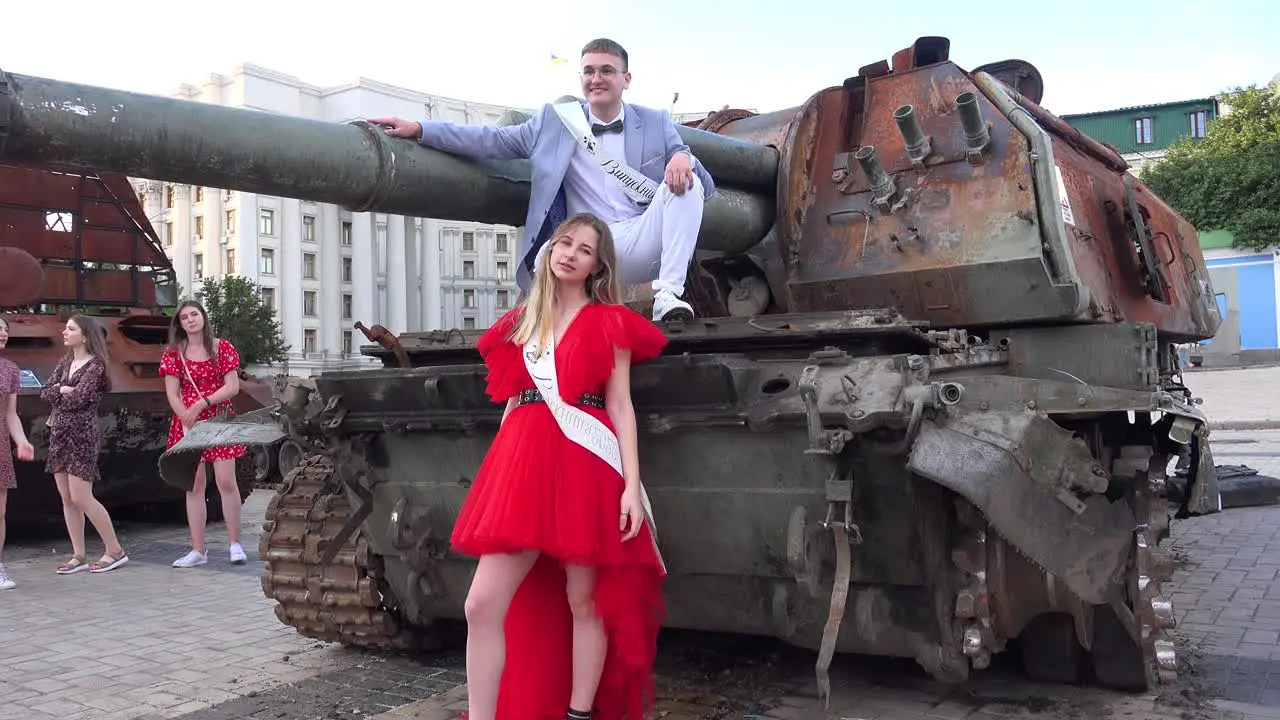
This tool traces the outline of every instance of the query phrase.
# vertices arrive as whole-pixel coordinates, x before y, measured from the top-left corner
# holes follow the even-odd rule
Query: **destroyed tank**
[[[11,327],[7,348],[0,353],[20,368],[22,388],[18,400],[19,418],[37,452],[36,461],[15,463],[20,490],[9,495],[8,523],[15,525],[61,522],[62,506],[56,487],[46,470],[49,406],[39,397],[41,387],[65,353],[61,333],[68,317],[80,311],[99,319],[107,335],[113,390],[104,397],[98,418],[104,444],[99,460],[101,480],[95,483],[95,496],[112,511],[136,509],[148,517],[185,518],[184,494],[157,476],[156,465],[166,446],[171,413],[157,368],[165,345],[177,291],[173,271],[127,177],[112,173],[0,161],[0,309]],[[269,384],[246,374],[236,404],[239,412],[250,412],[271,403],[273,394]],[[243,496],[248,497],[263,466],[249,457],[240,461],[236,471]],[[221,518],[222,506],[215,489],[210,491],[209,514],[215,520]]]
[[[698,319],[662,325],[671,343],[662,357],[632,370],[643,473],[669,569],[667,627],[771,636],[814,651],[820,691],[835,651],[912,658],[941,681],[962,682],[1016,642],[1031,678],[1139,689],[1177,680],[1167,541],[1172,518],[1220,510],[1205,417],[1182,382],[1174,345],[1212,337],[1221,322],[1194,228],[1128,172],[1124,159],[1041,108],[1042,82],[1034,67],[1016,59],[965,71],[949,60],[949,40],[927,37],[790,109],[761,114],[728,108],[678,132],[717,180],[718,192],[707,204],[688,291]],[[204,423],[161,460],[164,477],[182,484],[200,448],[231,442],[268,443],[287,437],[308,451],[269,504],[260,551],[266,565],[261,584],[279,619],[307,636],[369,648],[409,648],[431,642],[438,620],[461,618],[473,562],[449,549],[451,526],[500,421],[502,408],[488,400],[474,331],[391,332],[377,317],[360,352],[381,359],[383,368],[326,373],[284,389],[274,408],[226,423]],[[353,211],[519,225],[528,202],[528,166],[520,162],[464,159],[387,136],[366,122],[330,123],[10,75],[6,155],[106,167],[131,175],[339,204]],[[1166,497],[1167,466],[1179,454],[1191,458],[1187,491],[1176,509]]]

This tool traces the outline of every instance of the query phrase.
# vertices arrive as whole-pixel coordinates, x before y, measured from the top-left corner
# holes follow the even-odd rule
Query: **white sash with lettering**
[[[648,205],[655,197],[659,186],[647,177],[607,153],[599,145],[588,124],[581,105],[575,101],[555,104],[554,109],[569,133],[599,165],[605,175],[613,179],[632,200],[641,205]]]
[[[612,431],[596,418],[577,407],[565,403],[559,394],[557,370],[555,364],[555,338],[551,338],[542,354],[538,354],[536,339],[531,339],[524,347],[524,358],[527,369],[543,399],[563,432],[569,440],[585,448],[609,464],[621,477],[625,477],[620,456],[620,444]],[[665,572],[665,563],[657,546],[657,532],[649,499],[642,483],[640,491],[643,507],[654,543],[654,550]]]

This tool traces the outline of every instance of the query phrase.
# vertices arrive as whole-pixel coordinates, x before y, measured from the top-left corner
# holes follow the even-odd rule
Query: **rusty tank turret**
[[[45,468],[48,407],[38,393],[65,352],[60,334],[67,319],[79,311],[96,317],[106,330],[114,390],[105,397],[98,417],[104,445],[99,459],[102,478],[95,486],[95,496],[112,510],[139,507],[154,515],[185,517],[184,494],[156,477],[155,467],[166,444],[171,413],[157,368],[168,338],[169,312],[177,304],[173,271],[127,177],[117,174],[0,160],[0,306],[11,329],[4,356],[20,367],[22,382],[18,403],[19,417],[38,452],[35,463],[16,462],[20,492],[10,493],[8,520],[12,525],[61,521],[61,500]],[[236,404],[239,412],[251,412],[272,402],[272,389],[266,382],[245,374]],[[261,467],[260,451],[237,466],[243,496],[251,492]],[[215,520],[221,517],[221,503],[213,489],[208,513]]]
[[[1181,382],[1175,344],[1211,338],[1221,323],[1194,228],[1127,172],[1124,160],[1040,107],[1041,77],[1027,62],[1007,61],[966,71],[949,60],[946,38],[927,37],[791,108],[764,114],[728,109],[678,131],[717,180],[720,191],[708,204],[688,291],[699,320],[663,327],[672,342],[663,357],[633,370],[643,472],[669,565],[667,626],[774,636],[815,651],[820,689],[834,651],[913,658],[940,680],[960,682],[1019,638],[1028,675],[1138,689],[1176,680],[1166,540],[1172,518],[1220,510],[1206,420]],[[165,475],[180,483],[200,447],[231,441],[265,443],[287,436],[311,453],[285,480],[268,513],[262,545],[263,587],[281,620],[309,636],[373,648],[406,647],[424,641],[439,618],[460,618],[472,564],[447,546],[452,523],[502,415],[483,393],[485,372],[474,346],[478,330],[384,333],[361,352],[383,360],[384,368],[326,373],[286,389],[273,409],[226,423],[205,423],[161,461]],[[387,137],[366,123],[328,123],[9,75],[5,156],[102,167],[143,177],[336,203],[353,210],[517,224],[528,197],[527,164],[467,160]],[[1193,476],[1179,508],[1165,500],[1166,469],[1177,455],[1190,455]]]

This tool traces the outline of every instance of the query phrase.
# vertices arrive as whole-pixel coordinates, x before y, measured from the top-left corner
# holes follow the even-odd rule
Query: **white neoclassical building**
[[[516,302],[515,268],[520,248],[520,228],[371,213],[351,213],[335,205],[207,188],[134,180],[146,213],[156,228],[186,296],[193,296],[204,278],[238,274],[262,285],[265,301],[276,308],[290,353],[284,372],[305,376],[323,370],[366,365],[357,348],[368,342],[352,324],[382,325],[394,332],[487,327]],[[227,75],[212,74],[200,85],[182,85],[171,95],[175,98],[339,122],[379,116],[438,119],[471,124],[494,124],[508,107],[437,96],[364,79],[325,89],[261,67],[242,65]]]

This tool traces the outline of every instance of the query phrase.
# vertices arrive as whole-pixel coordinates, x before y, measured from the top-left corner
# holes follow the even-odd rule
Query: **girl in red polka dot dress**
[[[160,374],[164,377],[169,404],[174,413],[168,438],[169,449],[182,438],[186,430],[200,422],[214,418],[220,410],[228,410],[239,389],[240,358],[234,346],[227,340],[215,338],[206,321],[207,315],[202,305],[194,301],[186,301],[179,306],[170,327],[170,346],[161,357]],[[192,550],[172,565],[181,568],[203,565],[208,561],[203,534],[207,518],[205,495],[205,463],[211,463],[220,495],[230,543],[230,561],[234,564],[244,564],[246,556],[239,542],[241,506],[242,502],[236,480],[235,467],[236,459],[246,454],[245,446],[228,446],[206,449],[196,470],[194,483],[186,498],[187,517],[191,534]]]

